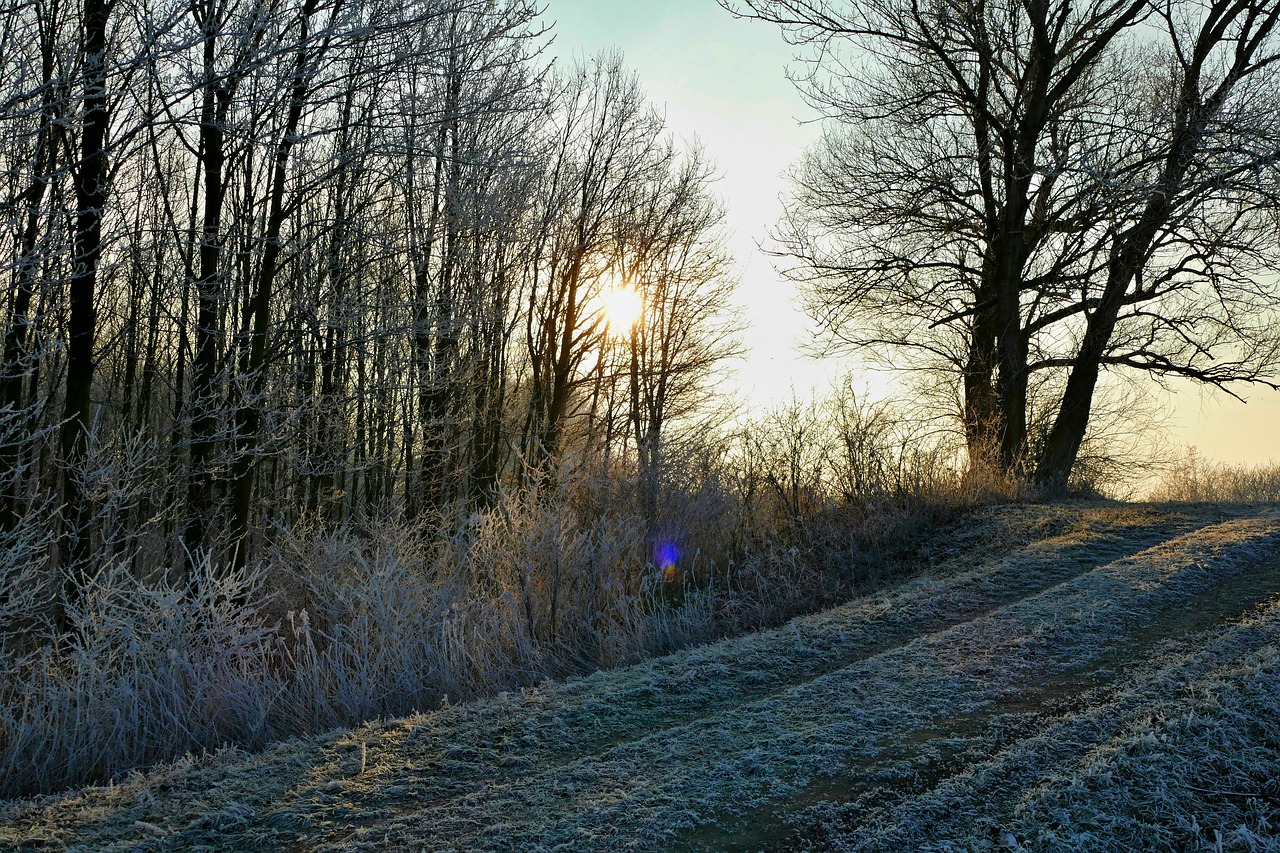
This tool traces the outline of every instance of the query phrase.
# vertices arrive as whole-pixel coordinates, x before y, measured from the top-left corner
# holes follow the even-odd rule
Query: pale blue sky
[[[800,395],[829,386],[832,377],[849,368],[832,360],[816,362],[798,353],[797,345],[811,338],[811,324],[796,306],[794,287],[777,275],[769,258],[756,249],[782,211],[778,196],[785,191],[784,171],[818,135],[813,115],[785,75],[794,53],[774,26],[736,19],[711,0],[545,0],[547,22],[556,22],[553,55],[564,58],[589,56],[603,49],[619,48],[655,104],[665,109],[671,129],[681,137],[699,138],[723,175],[716,189],[726,205],[742,280],[739,297],[748,326],[746,342],[751,351],[738,372],[737,382],[752,403],[769,404],[789,398],[793,386]],[[1174,401],[1173,442],[1196,445],[1209,457],[1226,462],[1258,463],[1280,458],[1280,393],[1257,389],[1242,389],[1250,404],[1184,387]],[[870,374],[859,384],[872,390],[885,388],[882,379]]]

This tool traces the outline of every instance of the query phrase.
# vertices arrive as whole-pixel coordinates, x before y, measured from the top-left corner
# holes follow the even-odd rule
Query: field
[[[1280,512],[1274,506],[1073,504],[989,508],[917,551],[898,585],[779,628],[680,652],[634,666],[275,746],[255,755],[229,750],[164,765],[106,786],[0,805],[0,849],[21,851],[740,850],[1280,850]]]

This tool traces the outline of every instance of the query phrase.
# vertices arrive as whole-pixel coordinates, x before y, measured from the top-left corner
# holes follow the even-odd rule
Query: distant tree
[[[182,543],[194,571],[209,552],[208,532],[215,503],[217,472],[212,463],[220,442],[218,369],[219,354],[227,347],[222,324],[227,297],[223,218],[226,204],[227,156],[228,135],[232,135],[232,108],[240,87],[263,58],[261,44],[266,33],[265,8],[259,3],[241,3],[207,0],[190,6],[191,21],[199,34],[191,41],[199,47],[198,64],[192,71],[199,100],[197,158],[191,199],[201,199],[199,223],[193,222],[190,230],[198,235],[198,258],[193,274],[197,306],[194,327],[194,348],[188,404],[192,421],[189,470],[187,474],[187,514]]]
[[[91,560],[90,500],[82,485],[93,413],[91,395],[94,381],[99,269],[104,247],[103,221],[109,196],[108,132],[111,122],[112,46],[109,39],[115,0],[84,0],[80,12],[79,30],[80,62],[78,78],[78,142],[70,172],[75,201],[71,266],[67,287],[69,309],[66,333],[67,347],[60,443],[62,474],[62,497],[64,601],[74,603],[79,597]]]
[[[592,303],[616,275],[616,248],[637,201],[634,187],[658,177],[668,168],[673,152],[662,143],[663,120],[645,100],[638,82],[615,53],[573,67],[563,82],[548,158],[549,163],[540,197],[536,263],[526,287],[525,342],[529,368],[527,412],[521,439],[522,455],[536,469],[558,458],[566,425],[578,413],[582,388],[591,380],[582,369],[587,359],[595,354],[604,317]]]
[[[136,2],[23,0],[0,5],[0,321],[0,539],[44,560],[42,598],[53,620],[69,626],[83,579],[110,564],[181,583],[196,596],[209,568],[259,560],[269,525],[361,523],[386,516],[418,521],[427,532],[454,511],[491,502],[532,463],[548,471],[563,451],[589,462],[610,445],[585,428],[589,396],[609,381],[618,432],[657,448],[666,425],[696,408],[708,369],[728,345],[689,333],[715,315],[728,282],[705,162],[678,154],[659,118],[617,56],[583,65],[559,79],[543,56],[546,29],[532,0],[282,0],[140,0]],[[654,309],[628,351],[622,338],[605,338],[596,296],[620,274],[633,275]]]
[[[58,234],[63,230],[59,198],[69,143],[64,119],[72,107],[67,100],[71,83],[66,66],[60,62],[60,48],[66,37],[67,11],[57,2],[28,4],[4,14],[0,50],[0,111],[6,118],[1,124],[0,161],[5,179],[0,188],[0,269],[6,277],[3,361],[0,370],[0,406],[12,410],[0,448],[0,527],[11,531],[23,515],[24,470],[29,463],[31,424],[18,413],[35,404],[29,384],[37,361],[31,352],[36,321],[33,314],[41,293],[49,288],[50,263],[64,253]]]
[[[636,449],[643,510],[651,523],[656,519],[659,489],[670,425],[696,414],[716,411],[712,382],[739,351],[738,325],[731,306],[735,281],[731,259],[722,241],[722,210],[709,192],[714,176],[700,149],[694,149],[653,179],[635,186],[638,199],[618,250],[620,279],[641,299],[641,312],[630,330],[623,331],[628,423]]]
[[[406,500],[409,517],[435,512],[461,498],[480,500],[492,495],[503,459],[503,408],[509,374],[507,361],[518,314],[520,267],[528,259],[520,243],[530,237],[529,213],[539,175],[540,124],[548,117],[548,101],[541,74],[529,69],[528,51],[535,32],[528,29],[536,11],[522,2],[481,12],[452,11],[438,21],[433,66],[406,88],[404,104],[404,195],[409,216],[408,244],[413,266],[412,353],[416,384],[416,456]]]

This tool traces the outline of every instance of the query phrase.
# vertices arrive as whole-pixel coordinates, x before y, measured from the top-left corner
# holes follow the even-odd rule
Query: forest
[[[796,163],[786,214],[768,243],[834,352],[863,354],[907,377],[912,402],[870,400],[852,376],[825,398],[752,412],[723,388],[745,343],[713,152],[675,136],[618,52],[558,63],[547,53],[555,26],[532,0],[0,0],[0,323],[0,797],[55,791],[224,744],[251,747],[607,667],[784,622],[882,584],[886,566],[936,528],[985,503],[1039,498],[1128,496],[1155,461],[1140,388],[1175,377],[1234,392],[1279,382],[1280,5],[1270,0],[961,2],[726,0],[723,11],[777,26],[803,57],[796,85],[827,118],[821,140]],[[1249,494],[1275,498],[1265,477]]]

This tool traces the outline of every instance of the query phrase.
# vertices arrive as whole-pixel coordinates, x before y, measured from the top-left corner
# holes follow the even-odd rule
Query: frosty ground
[[[1273,506],[1073,504],[990,508],[917,553],[910,581],[777,629],[685,651],[635,666],[273,747],[254,756],[230,750],[174,763],[100,787],[0,805],[0,848],[24,851],[479,850],[1280,850],[1280,512]]]

